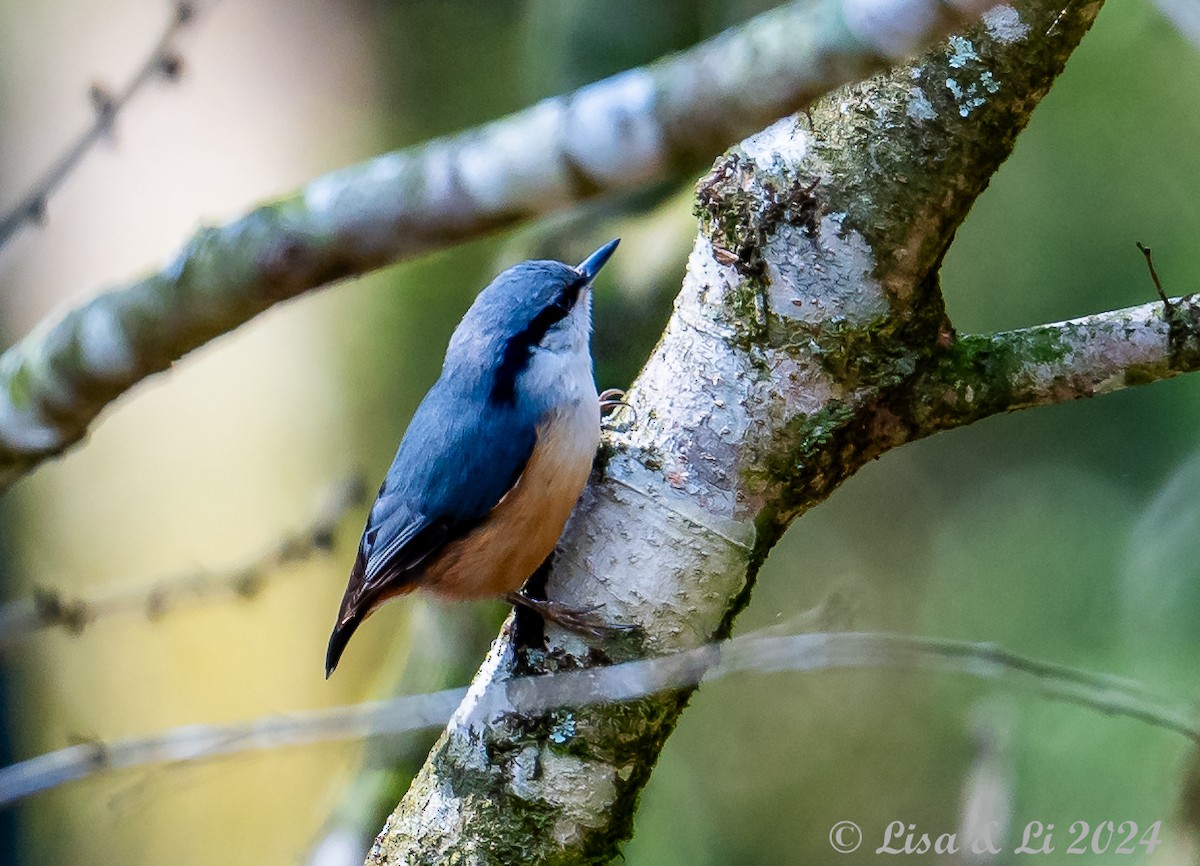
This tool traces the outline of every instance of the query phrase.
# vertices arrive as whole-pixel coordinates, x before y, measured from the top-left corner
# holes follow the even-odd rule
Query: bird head
[[[497,404],[514,400],[518,385],[532,369],[536,374],[539,357],[564,360],[580,356],[590,359],[591,306],[590,287],[597,274],[611,256],[620,240],[615,239],[601,247],[576,267],[553,261],[526,261],[507,269],[479,294],[453,335],[447,354],[447,366],[466,364],[491,371],[490,399]]]

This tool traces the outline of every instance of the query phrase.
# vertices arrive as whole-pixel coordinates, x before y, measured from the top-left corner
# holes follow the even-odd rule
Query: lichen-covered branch
[[[933,356],[933,362],[914,385],[909,414],[915,436],[958,427],[998,413],[1095,396],[1133,386],[1158,381],[1200,369],[1200,303],[1194,295],[1045,325],[988,335],[961,336]]]
[[[258,208],[229,224],[200,230],[165,269],[100,296],[28,336],[0,356],[0,490],[41,461],[80,441],[99,411],[134,384],[164,369],[193,349],[242,324],[274,304],[318,286],[493,230],[608,191],[637,188],[706,160],[765,123],[800,108],[831,87],[876,71],[901,53],[936,38],[964,16],[990,7],[995,0],[800,0],[767,13],[690,50],[541,103],[480,128],[379,157],[317,179],[293,195]]]
[[[697,192],[701,228],[668,329],[628,395],[632,410],[626,432],[607,435],[600,465],[566,531],[546,587],[551,597],[571,605],[603,604],[607,616],[638,627],[637,638],[589,648],[578,637],[517,617],[517,628],[501,637],[417,779],[382,831],[367,861],[374,864],[495,863],[606,863],[630,833],[637,797],[690,692],[686,688],[661,696],[562,713],[522,714],[484,706],[489,686],[531,673],[578,668],[694,647],[726,634],[749,597],[758,567],[788,524],[868,461],[916,436],[909,403],[940,348],[955,344],[937,283],[937,268],[957,228],[1100,9],[1094,0],[1028,0],[987,14],[984,24],[915,63],[821,99],[807,115],[780,121],[720,158]]]

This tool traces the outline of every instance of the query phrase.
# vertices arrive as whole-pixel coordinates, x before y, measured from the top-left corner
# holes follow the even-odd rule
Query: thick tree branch
[[[559,738],[568,738],[576,711],[597,704],[635,699],[747,672],[767,673],[889,669],[938,671],[993,681],[1108,714],[1134,719],[1200,742],[1200,724],[1186,704],[1165,698],[1130,681],[1013,654],[993,645],[888,633],[822,633],[779,635],[765,631],[665,656],[581,671],[573,670],[491,684],[476,696],[475,712],[532,715],[556,711]],[[419,731],[444,724],[466,693],[466,689],[449,689],[433,693],[402,696],[383,701],[268,717],[244,723],[187,726],[152,735],[112,741],[81,743],[0,769],[0,807],[87,776],[151,765],[201,761],[246,752]]]
[[[768,12],[691,50],[536,105],[474,130],[387,155],[321,177],[302,190],[221,227],[201,229],[164,270],[104,294],[33,333],[0,356],[0,490],[34,466],[79,441],[99,412],[132,385],[164,369],[193,349],[251,319],[274,304],[318,286],[459,241],[609,191],[639,187],[707,159],[766,122],[800,108],[832,86],[867,75],[901,54],[941,35],[966,14],[989,8],[995,0],[804,0]]]
[[[639,640],[590,649],[572,635],[518,619],[516,632],[502,636],[408,794],[389,819],[368,861],[372,863],[600,863],[611,859],[630,830],[636,799],[690,692],[578,710],[567,733],[553,716],[496,711],[480,704],[490,684],[541,671],[577,667],[697,646],[725,634],[748,599],[759,565],[788,524],[868,461],[920,434],[908,421],[915,381],[955,339],[939,293],[936,270],[953,234],[1100,8],[1093,0],[1030,0],[990,12],[983,25],[910,66],[825,97],[804,117],[780,121],[719,160],[698,191],[701,230],[675,310],[659,345],[627,396],[636,414],[627,433],[607,436],[602,469],[588,486],[565,535],[546,589],[551,597],[573,605],[603,604],[611,618],[640,627]]]

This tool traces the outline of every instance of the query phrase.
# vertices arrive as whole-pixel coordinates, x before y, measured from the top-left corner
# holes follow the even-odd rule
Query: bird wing
[[[536,441],[536,424],[514,408],[459,399],[439,382],[418,408],[370,512],[342,602],[328,657],[334,665],[350,635],[385,590],[394,592],[419,579],[421,565],[450,542],[479,525],[517,481],[528,462]],[[486,406],[483,412],[455,412],[447,410],[461,405]]]

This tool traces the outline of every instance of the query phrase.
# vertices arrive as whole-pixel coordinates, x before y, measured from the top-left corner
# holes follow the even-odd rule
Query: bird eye
[[[557,333],[567,319],[589,281],[586,277],[580,277],[565,284],[552,301],[538,312],[527,326],[509,338],[504,345],[500,362],[497,366],[490,401],[497,404],[511,403],[514,399],[516,378],[528,365],[534,349],[538,348],[552,331]]]
[[[583,288],[587,285],[588,281],[586,277],[579,277],[566,284],[563,289],[559,299],[559,304],[568,311],[575,305]]]

